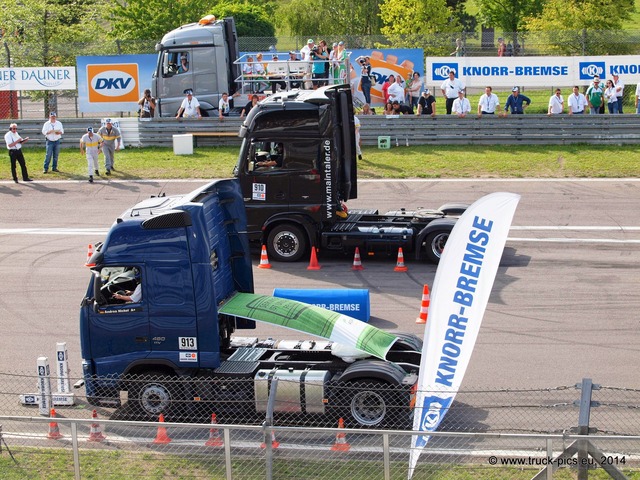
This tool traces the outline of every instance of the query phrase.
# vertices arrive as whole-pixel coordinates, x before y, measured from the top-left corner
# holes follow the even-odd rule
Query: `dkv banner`
[[[520,196],[512,193],[493,193],[478,200],[468,208],[456,223],[448,240],[437,269],[432,290],[424,339],[414,416],[413,431],[431,433],[436,430],[450,407],[461,384],[472,354],[512,221]],[[417,434],[412,437],[408,476],[410,480],[420,455],[429,438],[429,434]]]

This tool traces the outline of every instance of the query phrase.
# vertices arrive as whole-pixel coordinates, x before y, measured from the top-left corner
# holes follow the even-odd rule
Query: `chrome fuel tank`
[[[254,377],[254,386],[256,410],[260,412],[266,412],[269,395],[270,384],[273,379],[277,378],[278,382],[275,407],[273,411],[280,412],[303,413],[316,413],[323,414],[325,409],[325,385],[331,376],[330,371],[320,370],[260,369]]]

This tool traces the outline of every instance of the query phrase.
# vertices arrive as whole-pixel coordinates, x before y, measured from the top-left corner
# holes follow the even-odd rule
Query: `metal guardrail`
[[[529,145],[606,144],[611,145],[640,144],[640,114],[618,115],[510,115],[505,117],[472,115],[464,118],[448,115],[427,116],[405,115],[392,116],[380,115],[360,116],[362,144],[366,146],[378,146],[378,137],[388,137],[390,146],[437,145]],[[189,133],[237,133],[243,120],[233,116],[222,118],[185,119],[161,118],[146,123],[133,118],[119,119],[124,140],[127,147],[172,147],[173,135]],[[65,127],[62,148],[77,148],[80,138],[86,131],[87,126],[100,126],[100,119],[62,120]],[[43,121],[23,120],[19,122],[20,135],[32,137],[28,145],[44,147],[44,138],[41,132]],[[198,145],[239,146],[242,138],[232,136],[205,136],[198,139]],[[10,121],[0,122],[0,129],[8,127]]]

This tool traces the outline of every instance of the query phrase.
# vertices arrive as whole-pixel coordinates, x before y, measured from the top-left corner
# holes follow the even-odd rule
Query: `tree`
[[[506,37],[512,40],[516,44],[518,40],[518,34],[527,30],[527,18],[538,16],[542,10],[543,0],[476,0],[479,7],[479,14],[485,25],[501,29]]]
[[[622,30],[622,21],[629,18],[634,9],[634,0],[619,0],[615,8],[604,8],[599,1],[589,0],[547,0],[540,15],[527,19],[529,31],[533,33],[538,33],[541,37],[541,44],[548,45],[544,52],[567,55],[601,55],[630,53],[634,45],[625,39],[626,34]]]
[[[274,8],[271,2],[235,2],[225,1],[212,3],[211,0],[117,0],[110,9],[110,18],[113,28],[113,33],[120,39],[160,40],[164,34],[182,25],[192,23],[209,14],[213,14],[218,18],[233,15],[239,37],[274,37],[275,29],[268,16],[274,13]]]
[[[321,0],[311,3],[306,0],[292,0],[288,4],[281,6],[278,11],[279,25],[295,36],[313,36],[321,32],[324,35],[342,36],[375,35],[379,34],[382,23],[379,14],[379,0],[344,0],[340,2],[333,0]]]
[[[459,31],[459,26],[445,0],[386,0],[380,5],[381,17],[384,25],[381,30],[389,39],[390,46],[394,47],[411,48],[419,47],[423,48],[426,54],[435,55],[448,55],[451,50],[451,38],[443,33],[449,33],[453,35]]]
[[[0,10],[0,23],[6,33],[3,38],[11,57],[11,66],[25,67],[34,66],[67,66],[75,64],[75,56],[82,54],[84,45],[95,40],[105,38],[100,23],[100,8],[87,0],[22,0],[10,6],[5,5]],[[56,91],[37,91],[29,93],[34,98],[47,98],[45,113],[56,107]]]

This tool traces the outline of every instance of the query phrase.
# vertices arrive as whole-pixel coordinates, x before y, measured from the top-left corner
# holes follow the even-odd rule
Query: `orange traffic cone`
[[[352,270],[362,270],[364,269],[362,265],[361,260],[359,249],[360,248],[356,247],[353,261]]]
[[[416,320],[416,324],[426,324],[427,320],[428,313],[428,309],[430,304],[430,298],[429,289],[427,284],[424,284],[423,290],[420,310],[419,315]]]
[[[258,268],[268,269],[272,268],[271,264],[269,262],[267,254],[266,246],[262,245],[260,260],[260,262],[258,266]]]
[[[275,435],[275,433],[272,429],[271,434],[271,445],[274,450],[280,446],[280,443],[276,440]],[[266,444],[264,442],[261,444],[261,448],[266,448]]]
[[[409,271],[407,267],[406,267],[404,263],[404,259],[402,247],[399,247],[398,252],[397,260],[397,264],[395,268],[394,267],[394,271],[403,272]]]
[[[335,442],[331,448],[332,451],[341,451],[345,452],[350,450],[350,444],[346,440],[346,433],[338,431],[336,435]],[[339,418],[338,425],[338,429],[344,429],[344,423],[343,418]]]
[[[90,433],[88,441],[93,442],[101,442],[107,438],[102,434],[102,429],[100,425],[97,420],[98,416],[95,408],[92,413],[92,417],[93,421],[92,421],[90,429]]]
[[[156,437],[153,442],[155,444],[167,444],[171,442],[171,438],[168,436],[166,427],[160,426],[158,428]],[[162,413],[159,416],[159,422],[164,424],[164,417]]]
[[[317,257],[316,250],[315,246],[312,246],[311,250],[311,254],[309,266],[306,268],[309,270],[317,270],[321,269],[321,267],[318,262]]]
[[[94,249],[93,244],[88,244],[87,259],[85,266],[91,267],[95,266],[95,263],[91,263],[91,261],[90,260],[94,253]]]
[[[212,426],[209,431],[209,439],[205,442],[205,446],[215,447],[219,447],[224,446],[224,442],[220,437],[219,430],[213,425],[217,425],[217,421],[216,414],[212,412],[211,419],[211,424]]]
[[[58,424],[54,421],[49,421],[49,429],[47,437],[48,439],[57,440],[63,438],[63,436],[60,432]],[[56,418],[56,412],[53,407],[50,411],[50,418]]]

